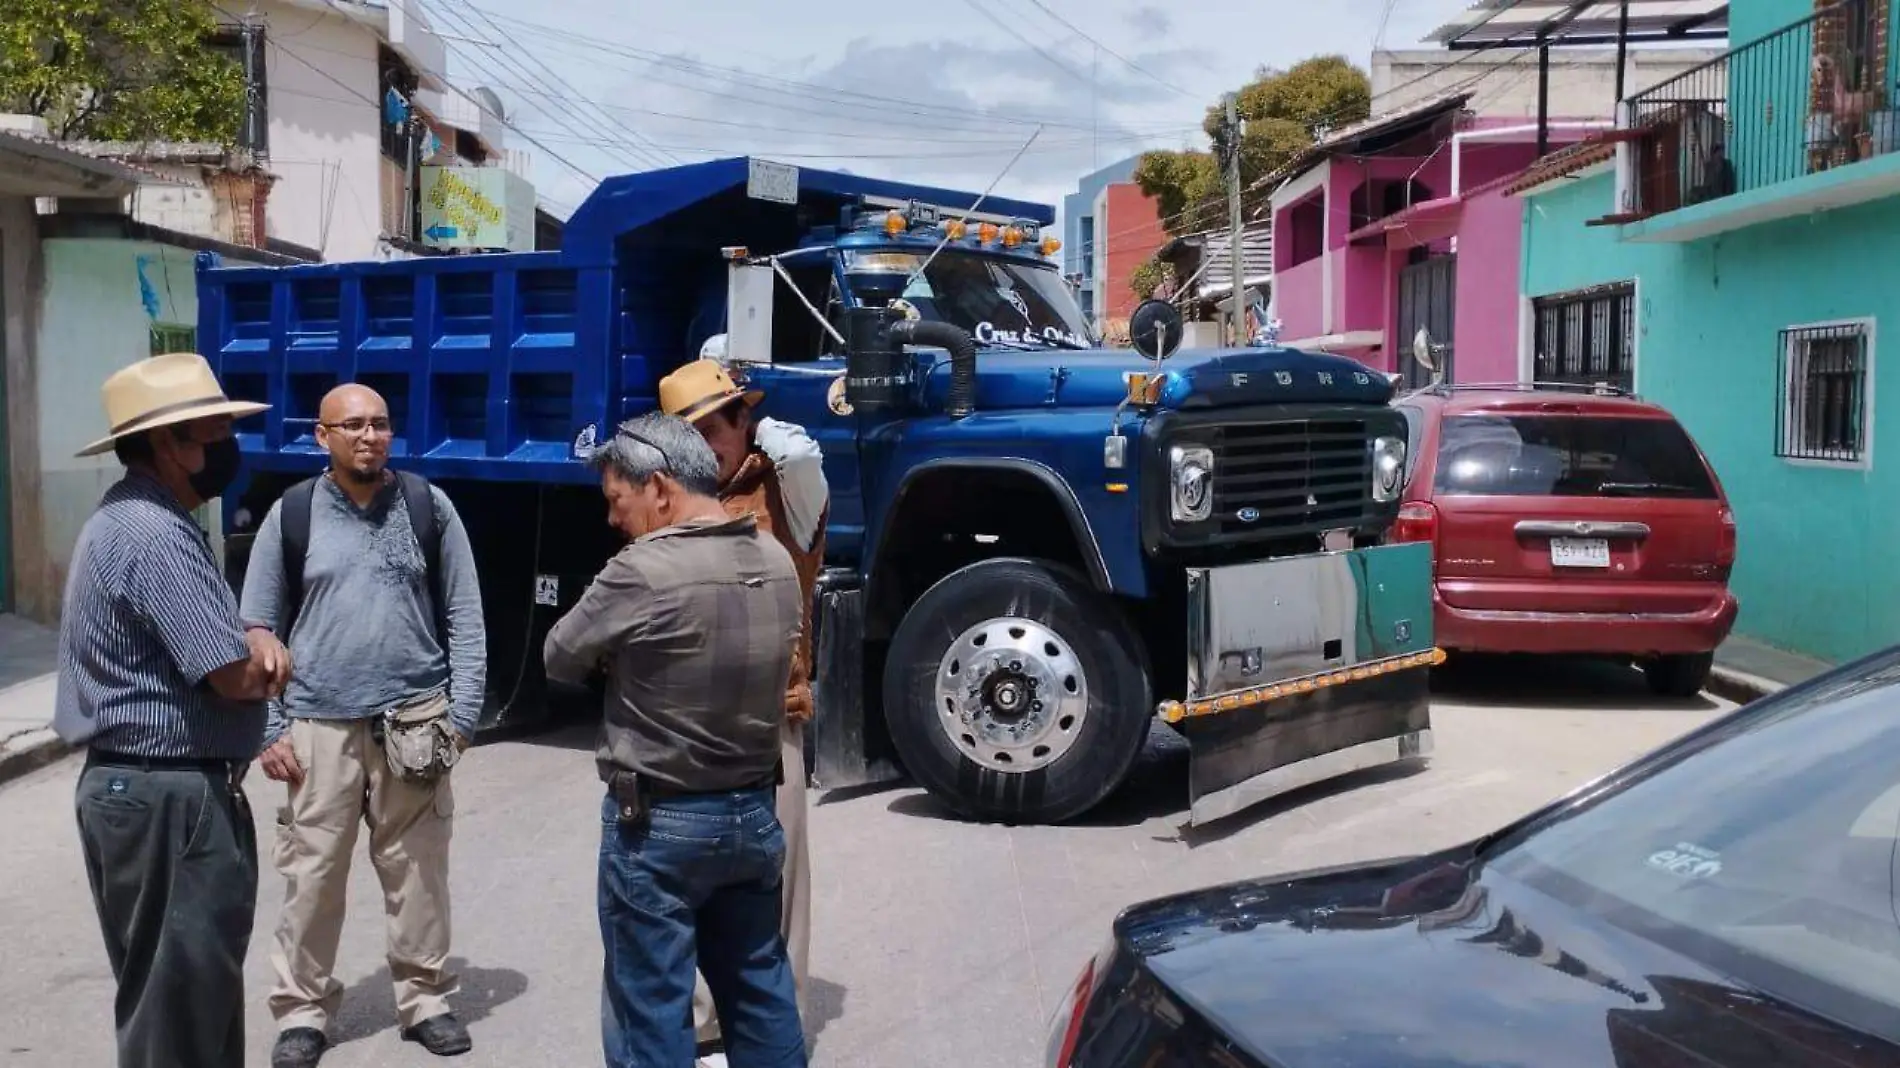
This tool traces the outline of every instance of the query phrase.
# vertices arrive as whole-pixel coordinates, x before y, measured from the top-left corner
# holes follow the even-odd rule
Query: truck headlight
[[[1375,502],[1389,503],[1399,499],[1403,491],[1406,444],[1401,438],[1381,436],[1372,442],[1372,456],[1373,498]]]
[[[1212,505],[1212,471],[1214,462],[1213,451],[1206,446],[1192,445],[1177,445],[1170,448],[1170,490],[1172,519],[1178,523],[1199,522],[1210,518]]]

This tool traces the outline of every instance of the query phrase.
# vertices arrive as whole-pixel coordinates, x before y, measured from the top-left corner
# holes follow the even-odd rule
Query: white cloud
[[[1088,171],[1149,148],[1201,147],[1199,125],[1205,108],[1264,66],[1286,66],[1312,54],[1342,52],[1364,64],[1386,0],[1329,0],[1325,19],[1299,0],[1269,0],[1238,14],[1227,5],[1138,5],[1113,16],[1079,0],[1043,0],[1044,5],[1141,69],[1138,73],[1044,14],[1028,0],[948,0],[927,20],[893,19],[887,2],[842,0],[786,18],[787,5],[766,0],[699,0],[695,4],[629,8],[615,0],[573,0],[558,6],[532,0],[477,0],[487,11],[554,29],[552,34],[507,21],[499,50],[452,44],[458,82],[496,85],[523,124],[552,149],[597,176],[644,168],[662,152],[690,161],[743,153],[957,188],[987,187],[1040,121],[1046,129],[998,186],[998,194],[1056,202]],[[1396,10],[1386,36],[1395,45],[1414,39],[1466,5],[1464,0],[1416,0]],[[515,143],[537,154],[536,185],[571,206],[584,197],[587,184],[517,137]],[[523,58],[523,48],[558,73],[572,92]],[[611,110],[605,113],[561,99],[577,94]],[[663,150],[638,148],[627,127]],[[987,11],[1014,31],[1007,34],[981,12]]]

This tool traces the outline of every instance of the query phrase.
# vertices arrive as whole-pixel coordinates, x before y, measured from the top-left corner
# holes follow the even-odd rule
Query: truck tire
[[[926,790],[965,817],[1014,823],[1056,823],[1075,817],[1101,802],[1125,780],[1145,741],[1153,711],[1146,653],[1120,607],[1069,570],[1041,561],[1005,558],[971,564],[941,579],[910,607],[894,634],[884,672],[884,705],[891,738],[906,769]]]

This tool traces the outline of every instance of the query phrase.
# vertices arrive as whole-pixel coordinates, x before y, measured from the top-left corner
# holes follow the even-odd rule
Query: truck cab
[[[831,494],[826,564],[814,602],[814,773],[825,788],[907,774],[969,818],[1052,823],[1088,812],[1126,779],[1157,718],[1188,739],[1192,819],[1205,822],[1306,783],[1430,750],[1424,669],[1439,656],[1431,641],[1430,547],[1385,543],[1400,502],[1406,432],[1387,378],[1345,358],[1270,346],[1178,352],[1179,317],[1151,305],[1136,326],[1141,351],[1103,349],[1052,261],[1049,206],[737,159],[608,179],[570,219],[561,251],[271,269],[201,267],[201,328],[230,393],[278,405],[239,430],[250,464],[226,503],[228,556],[241,568],[244,539],[286,484],[322,467],[304,420],[323,390],[343,379],[372,383],[391,401],[395,462],[437,480],[458,504],[481,562],[490,639],[491,725],[535,721],[551,703],[538,669],[540,637],[616,548],[585,455],[619,420],[653,408],[657,379],[710,346],[764,398],[759,414],[801,425],[821,446]]]

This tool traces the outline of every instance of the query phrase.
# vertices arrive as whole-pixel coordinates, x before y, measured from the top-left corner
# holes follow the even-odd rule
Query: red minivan
[[[1707,682],[1715,648],[1729,635],[1739,608],[1727,585],[1736,553],[1736,525],[1718,478],[1688,433],[1666,410],[1628,396],[1580,386],[1578,392],[1544,386],[1437,386],[1395,400],[1409,427],[1407,487],[1394,538],[1434,544],[1436,642],[1443,649],[1473,652],[1604,655],[1638,662],[1656,694],[1692,696]]]

